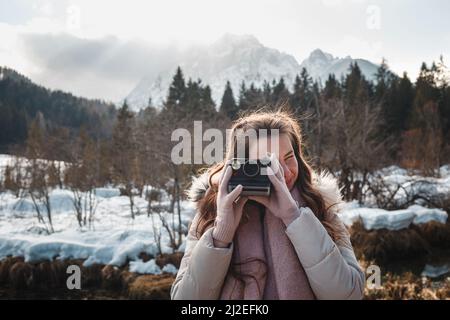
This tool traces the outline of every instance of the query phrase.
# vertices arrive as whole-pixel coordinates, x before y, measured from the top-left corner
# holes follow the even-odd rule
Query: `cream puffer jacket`
[[[324,199],[327,207],[330,207],[330,220],[339,232],[337,239],[333,241],[319,220],[309,211],[305,211],[286,228],[287,235],[291,241],[306,273],[311,287],[317,299],[362,299],[365,285],[365,275],[358,263],[351,245],[349,233],[339,218],[340,206],[331,204],[342,204],[342,198],[336,180],[328,174],[314,175],[313,183],[320,192]],[[233,244],[228,248],[218,248],[213,246],[212,228],[208,229],[199,239],[195,236],[196,222],[198,215],[198,210],[190,228],[186,241],[185,252],[175,280],[171,289],[171,299],[218,299],[232,258]],[[188,195],[191,201],[196,202],[203,197],[208,187],[208,175],[204,173],[193,180],[192,186],[188,191]]]

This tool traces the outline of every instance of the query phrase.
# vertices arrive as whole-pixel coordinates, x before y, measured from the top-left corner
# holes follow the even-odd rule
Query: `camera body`
[[[265,169],[270,166],[270,159],[254,160],[250,160],[246,158],[232,158],[229,164],[232,168],[232,174],[227,187],[228,192],[230,192],[240,184],[243,186],[241,195],[245,196],[252,195],[256,195],[269,196],[271,191],[272,185]]]

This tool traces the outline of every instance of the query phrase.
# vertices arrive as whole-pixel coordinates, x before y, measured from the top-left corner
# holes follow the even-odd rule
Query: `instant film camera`
[[[230,160],[229,164],[232,168],[232,175],[228,184],[228,192],[230,192],[240,184],[244,187],[240,195],[256,195],[269,196],[271,191],[271,183],[266,170],[270,165],[271,163],[269,158],[265,158],[256,160],[252,160],[245,158],[234,158]]]

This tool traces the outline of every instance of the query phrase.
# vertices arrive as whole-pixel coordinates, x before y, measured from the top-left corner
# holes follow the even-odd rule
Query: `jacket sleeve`
[[[231,261],[233,249],[233,244],[228,248],[220,248],[214,247],[212,235],[213,228],[208,229],[199,239],[195,236],[195,218],[190,228],[186,242],[185,253],[183,257],[175,280],[171,288],[171,299],[184,299],[200,300],[207,299],[211,300],[220,298],[221,289]]]
[[[309,208],[300,208],[301,213],[299,217],[287,226],[286,232],[291,241],[304,268],[313,291],[318,299],[362,299],[364,293],[365,277],[364,273],[359,265],[350,242],[350,237],[345,227],[337,215],[333,213],[332,223],[340,229],[339,240],[333,241],[324,227],[314,214]]]

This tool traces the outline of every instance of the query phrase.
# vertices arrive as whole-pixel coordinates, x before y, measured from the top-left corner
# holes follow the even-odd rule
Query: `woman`
[[[171,299],[362,299],[365,277],[355,257],[347,230],[337,215],[341,196],[335,180],[327,174],[317,175],[306,162],[302,154],[302,140],[299,126],[293,116],[281,110],[270,112],[256,112],[237,120],[232,127],[226,158],[195,179],[189,193],[191,200],[196,202],[197,212],[190,226],[184,255],[177,275],[171,290]],[[242,185],[227,193],[227,187],[232,171],[228,163],[236,154],[239,132],[278,129],[279,137],[278,154],[272,153],[268,175],[273,187],[270,196],[240,196]],[[267,151],[275,150],[267,138],[258,136],[258,143],[246,143],[245,152],[250,158],[257,156],[260,143],[267,143]]]

